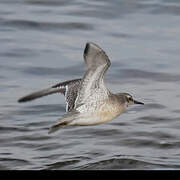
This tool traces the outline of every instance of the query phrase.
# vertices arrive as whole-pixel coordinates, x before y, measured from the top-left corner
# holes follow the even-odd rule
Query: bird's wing
[[[75,80],[71,80],[65,87],[66,90],[64,96],[65,94],[66,106],[66,112],[69,112],[73,110],[75,105],[75,100],[76,100],[79,89],[80,89],[81,79],[77,79]]]
[[[76,98],[75,106],[77,107],[87,102],[90,96],[93,96],[94,93],[97,89],[103,92],[106,92],[103,94],[106,94],[107,90],[104,84],[104,75],[110,65],[111,64],[109,59],[105,52],[97,45],[91,42],[88,42],[86,45],[84,52],[84,59],[86,66],[86,71],[82,79],[81,84],[81,88],[78,93],[77,100]]]
[[[22,103],[34,100],[41,97],[56,93],[62,93],[64,94],[65,89],[63,86],[62,90],[60,87],[59,89],[50,87],[50,88],[43,89],[38,91],[34,92],[22,97],[19,99],[18,100],[19,103]]]
[[[65,95],[65,99],[67,104],[66,109],[68,111],[72,110],[74,107],[74,101],[75,101],[78,89],[79,85],[81,81],[81,79],[73,79],[75,80],[71,80],[59,83],[55,85],[45,89],[38,91],[34,92],[23,97],[18,100],[18,102],[25,102],[34,100],[41,97],[56,93],[61,93]]]

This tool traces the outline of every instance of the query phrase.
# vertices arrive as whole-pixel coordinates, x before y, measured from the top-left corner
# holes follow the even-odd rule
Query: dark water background
[[[43,169],[180,169],[180,163],[180,0],[174,0],[57,0],[0,0],[0,169],[15,169],[19,170],[26,169],[32,169],[36,170]],[[23,104],[18,104],[17,99],[26,94],[55,84],[62,81],[81,77],[85,69],[82,55],[86,41],[93,41],[103,48],[111,60],[112,64],[106,75],[107,86],[114,92],[129,92],[137,99],[144,102],[146,106],[132,106],[122,115],[108,123],[96,126],[76,127],[69,127],[49,136],[48,130],[65,111],[64,97],[60,95],[53,95],[31,102]]]

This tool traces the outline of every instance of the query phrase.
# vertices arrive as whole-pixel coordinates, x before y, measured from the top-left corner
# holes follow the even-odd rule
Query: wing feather
[[[86,66],[86,71],[82,79],[81,84],[81,88],[78,94],[78,96],[76,102],[76,107],[80,106],[79,105],[84,103],[87,102],[90,96],[93,96],[94,92],[99,91],[102,93],[102,96],[106,94],[107,94],[108,91],[104,84],[104,75],[107,70],[111,64],[109,59],[105,52],[97,45],[91,42],[88,42],[86,45],[84,52],[84,59]]]

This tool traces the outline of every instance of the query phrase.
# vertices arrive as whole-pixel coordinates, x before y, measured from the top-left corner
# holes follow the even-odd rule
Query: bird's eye
[[[132,97],[129,97],[129,101],[133,101]]]

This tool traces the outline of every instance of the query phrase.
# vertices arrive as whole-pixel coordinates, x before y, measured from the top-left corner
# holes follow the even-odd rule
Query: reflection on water
[[[98,1],[30,0],[1,0],[0,5],[0,39],[1,43],[0,54],[0,129],[0,169],[180,169],[180,163],[180,131],[180,109],[180,97],[179,93],[180,85],[180,75],[179,71],[180,65],[180,32],[179,15],[180,1],[176,0],[143,0]],[[62,81],[81,77],[85,69],[82,55],[86,41],[92,41],[100,45],[106,52],[111,60],[112,64],[106,75],[106,81],[109,89],[113,92],[128,92],[141,101],[145,103],[144,107],[132,106],[122,115],[108,123],[95,126],[77,127],[67,127],[52,135],[48,135],[48,130],[65,111],[65,105],[64,98],[60,95],[54,95],[23,104],[18,104],[17,99],[22,96],[33,91],[48,87]]]

